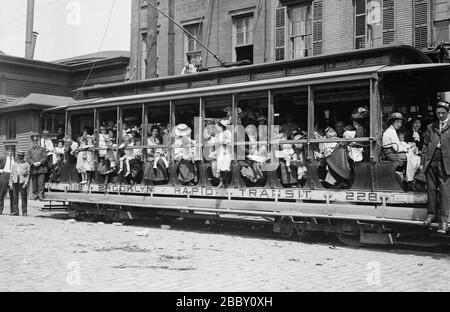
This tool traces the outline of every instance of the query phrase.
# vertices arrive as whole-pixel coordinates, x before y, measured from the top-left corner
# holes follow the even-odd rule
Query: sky
[[[34,31],[39,33],[37,40],[34,59],[46,61],[52,61],[100,51],[113,50],[130,50],[131,0],[35,0],[35,8]],[[10,55],[24,57],[25,51],[25,36],[27,4],[27,0],[0,0],[0,50]],[[111,9],[112,11],[109,27],[107,27]]]

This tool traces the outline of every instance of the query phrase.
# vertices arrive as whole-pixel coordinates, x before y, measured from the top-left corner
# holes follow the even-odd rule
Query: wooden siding
[[[39,117],[39,113],[24,110],[13,114],[6,114],[0,117],[0,157],[5,157],[5,145],[16,145],[16,151],[21,149],[26,151],[30,148],[31,144],[30,136],[33,134],[32,130],[32,126],[35,121],[33,121],[33,118]],[[6,140],[6,126],[8,118],[16,118],[16,139],[12,140]],[[34,132],[35,135],[38,132]]]

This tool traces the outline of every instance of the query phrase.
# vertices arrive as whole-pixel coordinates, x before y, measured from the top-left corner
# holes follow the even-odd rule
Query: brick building
[[[248,59],[254,63],[259,63],[300,58],[395,43],[407,44],[426,51],[442,42],[449,42],[450,12],[449,0],[285,0],[229,0],[225,1],[213,0],[161,0],[158,4],[160,9],[199,39],[225,61],[236,61]],[[133,0],[132,8],[131,47],[130,66],[137,80],[159,76],[179,75],[186,61],[192,61],[205,67],[215,67],[219,63],[199,45],[160,13],[158,13],[143,0]],[[158,1],[150,0],[153,4]]]

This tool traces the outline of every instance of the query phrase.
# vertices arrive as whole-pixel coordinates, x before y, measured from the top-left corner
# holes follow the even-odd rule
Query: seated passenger
[[[413,191],[414,189],[414,181],[415,177],[419,170],[420,164],[421,159],[419,155],[419,151],[414,143],[405,143],[405,137],[406,133],[402,132],[399,132],[398,137],[399,137],[400,145],[403,148],[408,150],[406,157],[407,161],[406,168],[406,178],[407,186],[408,190]]]
[[[360,145],[358,144],[352,144],[352,143],[348,145],[348,151],[349,157],[354,163],[363,161],[363,148],[358,146]],[[343,134],[343,138],[346,139],[350,139],[355,138],[356,134],[356,130],[351,130],[355,128],[346,125],[345,129],[345,131]]]
[[[148,148],[147,151],[147,162],[144,169],[144,173],[143,177],[147,184],[157,184],[166,183],[169,178],[168,171],[169,163],[166,158],[167,156],[163,148]],[[163,145],[159,136],[157,128],[152,128],[152,134],[151,138],[148,138],[148,146],[157,145]]]
[[[352,115],[352,117],[353,125],[355,129],[355,138],[364,138],[369,137],[370,133],[369,132],[368,122],[369,118],[369,111],[364,107],[359,107]],[[363,161],[364,160],[368,160],[369,156],[369,149],[363,147],[362,152]],[[354,146],[358,146],[365,145],[360,143],[355,143]]]
[[[408,119],[408,124],[406,125],[407,131],[405,138],[405,141],[409,143],[415,143],[416,147],[420,150],[422,149],[423,143],[423,133],[421,129],[422,123],[422,118],[420,115],[416,115]]]
[[[345,131],[345,125],[344,121],[340,120],[337,120],[335,123],[334,128],[336,132],[338,137],[342,138]]]
[[[113,144],[113,140],[107,137],[106,142],[107,149],[104,157],[101,158],[97,167],[98,173],[102,178],[104,185],[106,185],[111,182],[112,182],[112,178],[115,173],[118,164],[117,157],[117,145]]]
[[[129,147],[133,147],[134,143],[130,135],[126,135],[124,138],[124,143],[121,144],[119,148],[120,149],[122,150],[122,155],[119,160],[120,162],[120,168],[118,174],[119,174],[123,172],[126,174],[123,176],[126,177],[131,173],[130,168],[130,162],[134,157],[133,149],[129,149]],[[124,171],[124,164],[125,166],[125,173]]]
[[[109,137],[107,130],[105,126],[101,126],[100,128],[99,139],[99,155],[100,157],[104,157],[106,154],[106,150],[107,146],[106,145],[106,141]]]
[[[286,135],[289,140],[290,138],[291,140],[293,132],[300,126],[298,124],[294,122],[294,118],[292,113],[288,112],[285,116],[285,122],[281,125],[280,130],[282,129],[282,130]]]
[[[192,131],[186,124],[178,124],[174,130],[175,138],[173,146],[174,150],[174,159],[177,165],[177,178],[181,183],[189,185],[194,185],[196,178],[196,168],[194,164],[194,160],[191,148],[191,140],[190,136]]]
[[[274,151],[275,157],[280,160],[280,164],[281,182],[285,187],[289,187],[293,186],[297,184],[297,172],[296,168],[297,154],[293,148],[292,144],[281,144],[279,151]],[[280,129],[279,140],[284,141],[288,139],[287,135],[284,131],[284,129]]]
[[[401,145],[397,132],[401,128],[403,124],[403,115],[400,113],[393,113],[389,115],[388,121],[390,125],[383,134],[382,141],[383,151],[385,155],[387,160],[392,161],[406,161],[406,154],[409,149]]]

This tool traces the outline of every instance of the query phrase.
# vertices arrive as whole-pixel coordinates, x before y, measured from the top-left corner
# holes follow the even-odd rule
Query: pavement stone
[[[331,246],[325,243],[309,243],[286,241],[255,236],[242,236],[226,233],[172,230],[163,230],[153,225],[125,226],[120,227],[108,224],[68,223],[62,214],[52,214],[40,212],[41,202],[30,202],[29,218],[0,215],[0,291],[167,291],[216,291],[220,292],[277,291],[447,291],[450,285],[450,255],[413,251],[382,249],[358,249],[341,246]],[[134,234],[144,230],[148,231],[148,236],[144,237]]]

